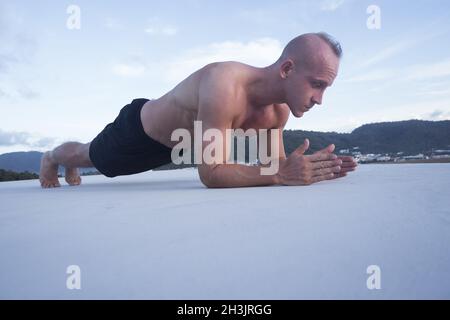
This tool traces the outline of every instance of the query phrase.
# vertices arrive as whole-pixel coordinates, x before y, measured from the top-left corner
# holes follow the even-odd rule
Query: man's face
[[[304,113],[309,111],[315,104],[321,104],[325,90],[329,86],[331,86],[338,73],[339,63],[339,58],[332,54],[318,54],[311,62],[306,65],[296,66],[294,65],[292,70],[288,73],[286,81],[286,101],[295,117],[302,117]]]

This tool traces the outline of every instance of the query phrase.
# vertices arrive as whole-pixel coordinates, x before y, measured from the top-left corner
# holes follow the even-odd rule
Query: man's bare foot
[[[80,185],[81,183],[81,179],[78,168],[66,168],[65,171],[65,179],[68,184],[72,186]]]
[[[58,178],[58,165],[52,158],[51,152],[48,151],[44,153],[41,159],[41,162],[39,178],[41,185],[41,187],[46,188],[61,187]]]

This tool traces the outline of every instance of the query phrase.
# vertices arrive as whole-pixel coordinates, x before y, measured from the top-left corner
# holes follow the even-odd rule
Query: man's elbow
[[[215,179],[214,169],[203,165],[199,165],[198,167],[198,171],[201,182],[208,188],[217,188],[221,186],[217,183],[217,179]]]
[[[221,186],[213,181],[214,180],[207,180],[200,178],[201,182],[208,188],[220,188]]]

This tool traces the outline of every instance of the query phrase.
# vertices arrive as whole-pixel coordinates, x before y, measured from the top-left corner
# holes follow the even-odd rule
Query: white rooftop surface
[[[40,189],[37,180],[0,183],[0,298],[5,299],[304,299],[379,299],[450,298],[450,164],[404,164],[400,165],[361,165],[356,172],[343,179],[323,182],[306,187],[284,187],[280,186],[230,189],[207,189],[201,184],[196,169],[148,172],[142,174],[111,179],[101,176],[83,177],[83,184],[78,187],[63,186],[57,189]],[[81,270],[81,290],[69,290],[66,286],[68,265],[78,265]],[[368,290],[366,283],[368,278],[367,269],[369,265],[378,265],[381,271],[381,289]]]

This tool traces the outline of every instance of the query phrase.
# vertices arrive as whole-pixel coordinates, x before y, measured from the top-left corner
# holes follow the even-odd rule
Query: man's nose
[[[321,105],[322,103],[322,94],[318,95],[313,95],[312,100],[313,103],[316,104]]]

